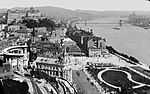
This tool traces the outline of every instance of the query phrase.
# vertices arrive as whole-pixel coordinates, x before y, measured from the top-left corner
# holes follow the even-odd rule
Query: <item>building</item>
[[[79,40],[81,40],[79,45],[81,45],[79,46],[83,49],[81,50],[86,54],[84,55],[92,57],[95,56],[102,56],[103,54],[102,55],[103,51],[104,51],[108,50],[106,48],[106,40],[100,37],[92,36],[81,36],[81,39]],[[102,50],[105,49],[107,50]]]
[[[89,47],[89,57],[100,57],[102,54],[101,48],[99,48]]]
[[[31,33],[31,30],[29,29],[22,29],[18,30],[12,33],[13,34],[17,37],[20,37],[18,39],[23,42],[25,42],[30,39],[29,37]]]
[[[63,38],[64,38],[64,33],[62,29],[57,28],[56,30],[52,30],[50,35],[49,40],[50,41],[53,43],[61,43]]]
[[[134,23],[138,22],[137,21],[137,17],[138,18],[136,14],[135,13],[134,11],[133,13],[128,16],[128,18],[129,22]]]
[[[37,35],[39,33],[45,34],[43,33],[47,33],[47,31],[46,27],[36,27],[33,29],[37,31]]]
[[[99,48],[106,49],[106,46],[105,41],[106,43],[105,39],[103,39],[100,37],[92,37],[88,40],[87,44],[88,48],[90,47]]]
[[[75,45],[71,45],[71,46],[67,48],[69,49],[66,49],[68,53],[69,56],[81,56],[82,54],[81,50],[76,44]]]
[[[100,38],[102,37],[92,37],[88,40],[87,44],[88,50],[88,56],[93,57],[99,57],[109,55],[107,54],[108,52],[106,48],[106,43],[105,45],[106,41],[107,40]]]
[[[41,71],[46,73],[51,76],[54,77],[54,76],[63,77],[63,66],[64,68],[63,64],[60,63],[58,59],[52,58],[38,57],[37,58],[35,61],[37,66],[37,69]]]
[[[18,22],[22,20],[23,19],[21,18],[26,16],[26,12],[21,10],[22,11],[16,10],[12,11],[14,10],[8,10],[7,13],[7,22],[8,24],[12,22],[13,21],[14,21]]]
[[[16,23],[12,24],[14,25],[9,25],[5,27],[6,30],[11,32],[22,29],[28,29],[24,24]]]
[[[12,33],[15,34],[17,36],[30,36],[31,32],[31,30],[29,29],[19,29],[21,30],[17,30],[14,32]]]
[[[76,42],[69,38],[63,38],[62,42],[64,43],[62,44],[65,48],[67,46],[68,47],[72,45],[75,45],[76,43]]]
[[[44,57],[57,57],[62,53],[62,49],[58,46],[60,45],[57,45],[48,41],[37,41],[34,43],[32,43],[31,48],[32,51],[33,49],[36,50],[37,56]]]
[[[20,26],[18,25],[9,25],[11,26],[6,26],[7,31],[13,31],[20,30]]]
[[[26,12],[26,16],[29,17],[41,17],[41,12],[39,10],[35,9],[32,7]]]
[[[136,13],[134,12],[128,16],[128,21],[133,25],[134,25],[142,27],[149,27],[150,23],[150,19],[149,15],[136,15]]]
[[[39,10],[35,9],[32,7],[28,10],[27,9],[21,10],[9,10],[11,9],[7,10],[7,14],[6,19],[7,17],[7,23],[9,24],[13,22],[13,21],[17,22],[22,21],[22,18],[26,18],[24,17],[31,18],[36,18],[34,19],[42,17],[41,16],[41,14]]]
[[[66,66],[62,63],[64,62],[59,61],[59,59],[53,58],[37,57],[37,59],[35,60],[37,68],[37,70],[44,72],[50,76],[55,77],[60,77],[64,78],[69,81],[72,81],[72,71],[70,67],[64,67]]]
[[[4,49],[3,48],[2,54],[4,62],[5,63],[9,63],[12,69],[15,70],[20,71],[22,74],[24,72],[24,68],[27,68],[28,64],[29,57],[29,53],[27,51],[27,45],[24,45],[20,46],[10,46]]]
[[[31,43],[35,43],[42,40],[41,39],[39,36],[38,36],[31,33],[31,37],[30,35],[31,39]]]

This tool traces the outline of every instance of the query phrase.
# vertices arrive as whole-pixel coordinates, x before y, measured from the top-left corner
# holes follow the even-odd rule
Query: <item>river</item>
[[[139,61],[148,65],[150,65],[150,29],[147,30],[140,27],[133,26],[129,24],[123,24],[120,28],[120,30],[116,30],[112,28],[118,24],[105,24],[108,23],[113,23],[119,22],[119,19],[121,18],[102,18],[102,19],[90,21],[87,22],[90,23],[106,23],[104,24],[86,24],[88,25],[81,24],[77,24],[77,27],[80,28],[85,29],[90,28],[88,29],[93,29],[93,32],[95,36],[101,36],[101,37],[106,39],[106,44],[109,45],[113,46],[117,51],[130,55],[138,59]]]

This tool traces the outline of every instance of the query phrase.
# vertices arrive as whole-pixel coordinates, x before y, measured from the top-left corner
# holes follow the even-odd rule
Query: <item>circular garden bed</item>
[[[127,74],[121,71],[110,70],[106,70],[108,71],[103,72],[101,76],[103,80],[104,80],[108,83],[118,87],[120,87],[124,85],[131,86],[135,86],[139,84],[137,84],[132,82],[127,78]]]
[[[150,80],[140,75],[129,69],[125,67],[120,67],[116,68],[109,68],[107,71],[106,68],[94,69],[96,68],[88,68],[87,71],[92,75],[90,76],[94,77],[97,82],[105,89],[105,88],[109,88],[110,91],[114,91],[114,90],[118,92],[118,89],[114,88],[115,87],[110,86],[105,83],[106,82],[110,84],[117,87],[121,87],[120,88],[125,86],[126,87],[132,87],[133,91],[139,94],[139,91],[141,93],[140,94],[144,94],[142,93],[141,92],[145,92],[146,90],[146,92],[150,91],[150,87],[148,86],[144,86],[136,88],[133,89],[134,85],[135,87],[139,85],[140,85],[140,84],[132,82],[131,80],[130,82],[130,79],[128,79],[129,74],[131,74],[131,79],[135,81],[138,82],[145,84],[150,85]],[[101,72],[101,77],[105,82],[104,82],[99,79],[98,76],[99,72]],[[149,94],[148,92],[147,94]]]

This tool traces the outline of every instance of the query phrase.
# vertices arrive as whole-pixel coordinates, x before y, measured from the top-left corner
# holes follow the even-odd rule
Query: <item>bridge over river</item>
[[[120,20],[117,22],[87,22],[86,20],[83,22],[84,21],[75,23],[78,24],[85,24],[83,25],[92,24],[101,24],[99,25],[103,24],[101,25],[106,24],[116,24],[117,25],[128,24],[126,20]]]

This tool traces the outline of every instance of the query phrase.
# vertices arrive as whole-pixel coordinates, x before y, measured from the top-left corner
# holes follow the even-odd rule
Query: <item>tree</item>
[[[25,23],[28,28],[33,28],[34,30],[34,27],[38,27],[38,22],[36,20],[30,19],[28,20],[23,20],[22,22],[24,25]]]

